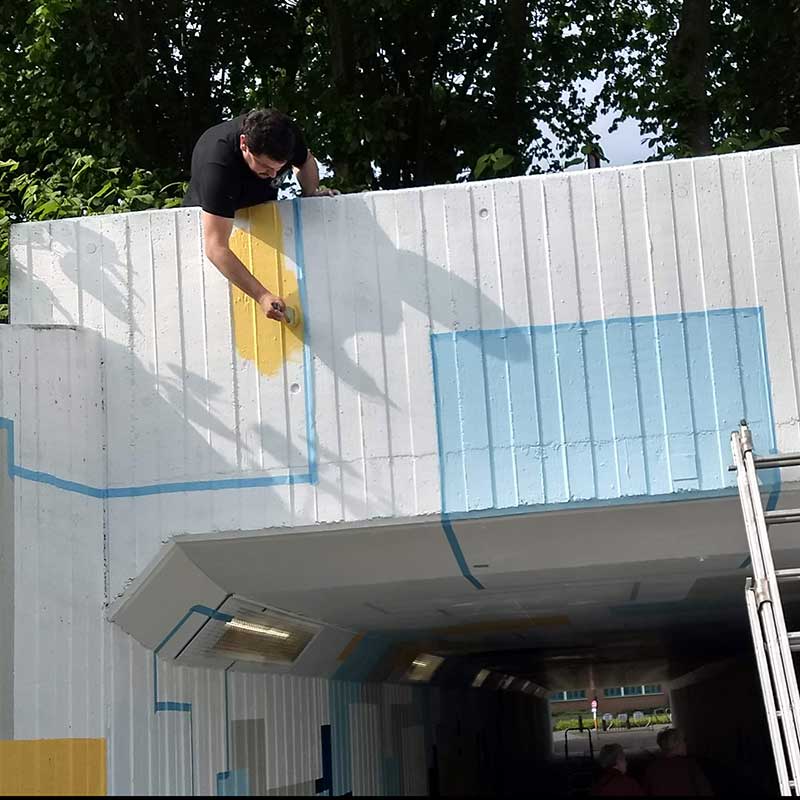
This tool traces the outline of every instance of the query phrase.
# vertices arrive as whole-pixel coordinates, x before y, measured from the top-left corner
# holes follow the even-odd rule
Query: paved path
[[[595,756],[599,751],[604,744],[619,743],[629,755],[648,751],[654,754],[657,750],[656,738],[660,730],[670,726],[666,725],[659,725],[648,728],[628,729],[612,729],[606,732],[601,731],[592,733]],[[569,732],[568,736],[569,752],[569,757],[589,756],[588,733]],[[555,756],[563,758],[565,754],[565,737],[563,732],[553,732],[553,752]]]

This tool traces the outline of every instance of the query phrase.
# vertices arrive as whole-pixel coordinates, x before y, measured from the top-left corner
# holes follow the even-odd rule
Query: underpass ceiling
[[[223,592],[326,623],[346,632],[382,632],[398,640],[414,642],[427,652],[474,654],[517,664],[516,672],[546,684],[546,675],[562,675],[586,662],[585,654],[592,651],[595,664],[637,658],[678,663],[684,648],[724,654],[730,640],[747,648],[743,587],[749,571],[737,498],[463,520],[452,525],[461,543],[480,540],[487,555],[479,591],[459,573],[439,520],[426,519],[409,524],[387,524],[286,533],[258,532],[176,537],[178,551]],[[800,565],[800,533],[791,525],[778,529],[773,536],[778,567]],[[148,577],[149,604],[175,591],[175,580],[159,579],[157,564]],[[137,603],[134,592],[122,598],[120,606]]]

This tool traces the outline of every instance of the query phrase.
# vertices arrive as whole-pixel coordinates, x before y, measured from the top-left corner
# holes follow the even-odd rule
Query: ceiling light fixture
[[[419,660],[412,660],[412,665],[419,667],[424,668],[428,666],[428,662]]]
[[[281,639],[289,639],[292,633],[275,628],[257,624],[238,619],[233,619],[225,623],[227,627],[233,628],[261,635],[269,636]]]

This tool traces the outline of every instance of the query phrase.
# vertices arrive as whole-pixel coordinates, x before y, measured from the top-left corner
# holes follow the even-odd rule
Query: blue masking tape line
[[[318,479],[313,368],[313,355],[311,351],[307,288],[305,274],[302,223],[299,201],[293,201],[295,227],[294,232],[295,256],[300,297],[304,318],[303,368],[304,372],[307,451],[308,468],[305,472],[285,475],[226,478],[222,479],[161,483],[137,486],[101,488],[63,478],[46,472],[28,469],[15,464],[14,441],[14,421],[0,416],[0,429],[7,429],[7,454],[9,476],[53,486],[62,490],[98,499],[131,498],[166,494],[308,484],[316,484]]]

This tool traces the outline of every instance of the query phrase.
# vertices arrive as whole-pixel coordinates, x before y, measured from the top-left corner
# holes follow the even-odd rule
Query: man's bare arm
[[[317,162],[310,150],[307,157],[303,165],[299,168],[295,167],[296,176],[301,187],[303,196],[334,196],[339,194],[338,190],[332,189],[320,188],[319,181],[319,174]]]
[[[277,321],[284,321],[285,302],[263,286],[230,249],[229,241],[233,226],[233,220],[203,211],[202,216],[204,249],[206,255],[223,275],[258,304],[266,316]]]

